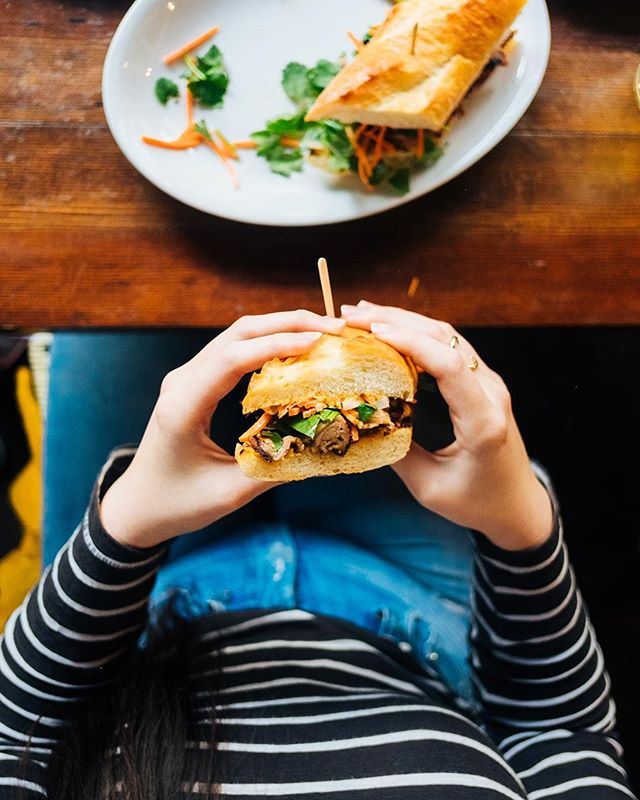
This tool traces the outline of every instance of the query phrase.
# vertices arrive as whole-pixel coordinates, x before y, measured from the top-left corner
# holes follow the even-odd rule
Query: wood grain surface
[[[240,315],[303,306],[321,310],[323,304],[314,265],[319,254],[330,260],[336,303],[367,299],[404,305],[461,325],[568,325],[640,324],[640,115],[631,87],[639,60],[640,18],[635,1],[550,0],[553,41],[549,70],[536,100],[513,132],[485,158],[454,181],[427,196],[381,216],[338,226],[286,230],[229,223],[192,210],[156,190],[130,166],[114,144],[104,120],[100,97],[101,68],[109,40],[129,4],[120,0],[1,0],[0,27],[0,326],[32,328],[147,326],[222,326]],[[414,297],[406,296],[412,277],[421,279]]]

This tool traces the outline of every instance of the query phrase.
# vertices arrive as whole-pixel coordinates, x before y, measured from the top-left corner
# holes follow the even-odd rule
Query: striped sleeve
[[[145,622],[147,601],[164,548],[143,551],[122,546],[110,538],[100,523],[99,496],[123,470],[123,459],[116,453],[95,488],[90,506],[81,524],[19,609],[12,615],[0,640],[0,796],[7,797],[10,786],[25,790],[27,798],[44,796],[44,774],[53,748],[76,705],[113,679],[137,640]]]
[[[565,800],[617,800],[633,796],[622,763],[622,750],[615,735],[615,710],[603,656],[578,589],[563,538],[561,523],[557,514],[551,538],[537,549],[517,552],[504,551],[492,545],[485,537],[477,536],[473,599],[474,615],[471,636],[474,675],[485,724],[504,757],[524,783],[529,799],[558,798]]]

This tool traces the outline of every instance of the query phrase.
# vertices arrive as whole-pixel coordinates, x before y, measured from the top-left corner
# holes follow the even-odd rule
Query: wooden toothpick
[[[326,259],[322,257],[318,261],[318,267],[323,297],[325,308],[325,312],[328,317],[336,317],[335,313],[328,267]]]
[[[415,52],[416,41],[418,30],[418,23],[416,23],[413,28],[412,39],[410,54],[414,56]]]

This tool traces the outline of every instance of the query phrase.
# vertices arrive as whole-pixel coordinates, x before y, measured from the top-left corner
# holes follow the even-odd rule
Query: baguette
[[[395,128],[424,129],[439,133],[480,75],[488,61],[508,36],[511,27],[527,0],[404,0],[393,7],[382,24],[376,28],[370,41],[351,62],[347,64],[318,97],[306,116],[307,121],[334,119],[344,123],[357,123]]]

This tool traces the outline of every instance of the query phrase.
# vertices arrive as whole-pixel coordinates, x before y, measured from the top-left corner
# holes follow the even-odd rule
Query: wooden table
[[[640,18],[635,0],[550,0],[554,44],[547,76],[532,107],[512,133],[478,164],[442,189],[383,216],[333,227],[290,230],[251,227],[212,218],[174,202],[140,177],[119,152],[106,126],[100,102],[101,67],[109,40],[129,4],[123,0],[2,0],[0,67],[0,326],[26,328],[104,326],[205,326],[229,324],[237,315],[301,306],[322,308],[314,265],[318,254],[329,258],[338,302],[367,298],[407,306],[464,325],[640,324],[640,115],[631,89],[639,58]],[[413,275],[421,278],[413,300],[406,296]]]

